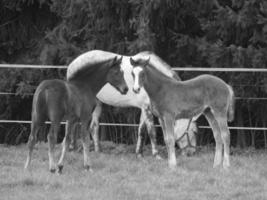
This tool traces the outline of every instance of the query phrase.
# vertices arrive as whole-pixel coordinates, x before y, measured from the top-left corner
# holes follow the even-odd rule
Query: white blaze
[[[144,70],[140,67],[136,67],[132,69],[134,70],[132,71],[134,75],[134,81],[133,90],[135,91],[139,91],[140,89],[139,78],[140,80],[140,73]]]

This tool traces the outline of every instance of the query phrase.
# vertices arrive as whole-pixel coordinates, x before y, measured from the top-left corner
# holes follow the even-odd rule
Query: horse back
[[[229,85],[225,83],[222,79],[211,75],[202,75],[186,81],[177,82],[169,80],[169,84],[162,84],[163,89],[161,90],[160,99],[158,102],[161,102],[158,106],[162,104],[165,109],[168,109],[168,112],[173,112],[174,109],[179,113],[179,117],[184,117],[193,116],[199,114],[209,107],[214,110],[224,110],[224,113],[226,113],[231,105],[230,105],[233,93],[230,89]],[[176,99],[176,101],[172,101],[172,99]],[[166,90],[168,92],[166,95]]]
[[[57,79],[52,79],[54,80],[48,80],[42,81],[38,87],[37,88],[34,94],[32,108],[32,120],[42,122],[48,119],[52,120],[55,118],[62,118],[65,113],[66,113],[68,97],[68,93],[65,81]]]
[[[100,63],[102,63],[112,59],[116,56],[119,56],[119,54],[117,54],[105,51],[99,50],[92,50],[82,54],[73,60],[69,65],[67,69],[67,80],[70,80],[77,77],[78,76],[79,78],[79,73],[90,69],[91,68]]]
[[[203,91],[201,92],[205,92],[205,95],[216,95],[212,93],[219,93],[223,92],[223,94],[226,93],[230,93],[229,89],[229,85],[226,83],[221,79],[215,76],[207,74],[203,74],[205,75],[201,75],[194,78],[186,81],[182,81],[182,84],[189,88],[198,88],[196,89]]]
[[[229,122],[230,121],[232,121],[234,117],[234,93],[231,86],[218,77],[211,75],[201,75],[185,83],[189,84],[187,85],[192,85],[200,91],[200,96],[202,97],[205,104],[208,105],[215,107],[224,107],[224,109],[227,113]]]

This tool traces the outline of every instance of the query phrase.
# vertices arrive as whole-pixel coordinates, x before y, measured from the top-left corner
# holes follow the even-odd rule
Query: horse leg
[[[142,131],[143,127],[144,129],[145,122],[144,111],[142,108],[141,112],[139,125],[138,130],[138,134],[136,148],[136,156],[138,157],[142,157],[143,155],[142,156],[143,150],[143,145],[144,135]]]
[[[150,138],[151,145],[152,151],[152,155],[157,159],[162,159],[158,152],[157,146],[156,135],[156,131],[154,125],[153,115],[150,109],[146,109],[144,112],[145,116],[145,123],[147,128],[148,134]]]
[[[223,149],[222,142],[221,134],[219,125],[217,121],[214,116],[210,110],[209,110],[204,113],[204,114],[208,122],[212,129],[214,138],[215,138],[216,147],[215,148],[215,153],[214,162],[213,166],[214,168],[220,165],[222,161],[222,153]]]
[[[99,137],[99,119],[102,112],[102,103],[99,101],[97,101],[97,104],[92,114],[92,118],[90,126],[90,128],[92,132],[92,137],[94,142],[94,146],[95,152],[100,152]]]
[[[26,169],[30,169],[29,168],[31,162],[33,149],[35,144],[36,144],[37,140],[37,135],[40,130],[43,126],[43,123],[41,124],[38,123],[34,121],[33,120],[31,128],[31,132],[28,140],[28,149],[29,149],[26,161],[24,168]]]
[[[222,141],[223,141],[224,149],[223,167],[225,169],[229,168],[230,166],[230,133],[227,122],[227,117],[218,117],[220,118],[216,118],[218,122],[220,128]]]
[[[57,134],[59,130],[60,126],[60,121],[56,122],[53,121],[51,124],[49,132],[47,137],[48,139],[49,151],[48,149],[49,163],[49,168],[50,172],[54,173],[56,171],[56,167],[54,153],[55,143],[56,145]]]
[[[77,132],[77,129],[79,125],[78,121],[77,123],[72,124],[73,128],[72,128],[70,133],[69,134],[70,143],[68,148],[71,152],[71,150],[76,150],[77,146],[77,144],[78,134],[74,134]],[[68,125],[66,125],[67,127],[68,129]],[[67,123],[69,123],[68,120]]]
[[[81,127],[82,143],[83,148],[84,164],[84,168],[87,170],[92,171],[91,166],[91,162],[89,156],[90,140],[90,133],[88,131],[87,127],[89,122],[86,120],[84,121],[82,121]]]
[[[75,123],[72,121],[68,120],[66,123],[66,129],[65,136],[62,142],[62,150],[60,158],[58,164],[58,173],[60,173],[61,175],[63,168],[63,162],[66,152],[68,149],[70,141],[70,138],[71,134],[76,135],[72,130],[72,125]]]
[[[174,128],[174,119],[170,116],[166,116],[163,121],[165,126],[165,131],[163,131],[164,135],[164,139],[167,147],[168,155],[168,162],[169,166],[171,169],[175,169],[177,165],[177,162],[175,152],[175,145]]]

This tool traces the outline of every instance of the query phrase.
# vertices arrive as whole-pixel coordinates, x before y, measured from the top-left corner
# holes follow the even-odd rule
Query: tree
[[[229,67],[265,68],[267,61],[266,43],[267,39],[267,2],[263,0],[132,0],[125,1],[115,0],[19,0],[15,1],[1,0],[0,5],[0,58],[2,62],[15,63],[37,63],[57,65],[67,64],[75,57],[83,52],[94,49],[101,49],[122,54],[132,54],[145,50],[152,50],[173,66],[184,67],[184,66]],[[0,89],[9,91],[17,92],[16,101],[11,97],[2,97],[0,108],[2,117],[16,118],[24,115],[11,111],[16,109],[15,105],[18,105],[24,101],[31,102],[30,97],[25,94],[33,91],[41,80],[55,77],[64,78],[64,72],[56,70],[4,70],[0,75],[1,84]],[[266,97],[267,85],[267,79],[265,74],[247,73],[215,73],[233,86],[237,97]],[[237,99],[237,106],[238,112],[236,121],[241,126],[265,125],[264,121],[259,117],[267,107],[265,102],[242,100]],[[237,142],[241,144],[251,139],[240,131],[238,133]],[[182,78],[187,79],[197,75],[197,73],[181,73]],[[133,119],[136,113],[129,117],[122,113],[121,118],[126,119]],[[252,136],[257,140],[257,132],[251,132]],[[30,116],[30,108],[25,116]],[[111,113],[116,112],[111,109]],[[13,79],[9,79],[12,75]]]

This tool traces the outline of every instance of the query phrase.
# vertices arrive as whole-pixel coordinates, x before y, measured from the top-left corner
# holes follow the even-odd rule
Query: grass
[[[213,169],[212,167],[214,152],[213,148],[202,148],[198,154],[192,157],[182,157],[177,151],[177,156],[179,165],[176,171],[169,171],[166,160],[155,160],[150,154],[149,147],[146,147],[145,156],[143,159],[136,159],[134,152],[134,146],[119,145],[115,145],[111,143],[105,143],[102,154],[91,152],[94,173],[84,171],[82,165],[82,154],[78,152],[68,152],[65,160],[65,164],[62,175],[52,174],[48,171],[47,144],[39,144],[34,152],[31,172],[24,171],[23,167],[26,157],[27,149],[25,145],[17,146],[0,146],[0,199],[28,199],[49,199],[53,200],[66,199],[91,199],[147,199],[170,199],[203,200],[214,199],[218,200],[223,199],[238,199],[243,200],[247,199],[260,200],[267,199],[267,151],[242,151],[234,150],[234,154],[231,157],[232,165],[230,170],[226,171],[221,168]],[[161,155],[166,156],[166,151],[164,147],[161,147]],[[57,148],[58,156],[60,147],[58,144]]]

